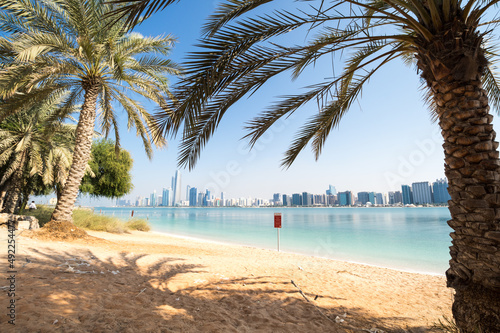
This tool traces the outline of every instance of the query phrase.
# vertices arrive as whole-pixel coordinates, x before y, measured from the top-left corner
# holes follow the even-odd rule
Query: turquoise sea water
[[[113,216],[126,220],[134,209],[134,217],[148,219],[152,226],[153,231],[208,240],[246,245],[255,247],[273,249],[277,249],[277,233],[273,223],[274,213],[282,213],[283,226],[280,230],[280,250],[290,252],[355,262],[416,272],[443,274],[448,267],[451,228],[445,223],[451,217],[447,208],[135,208],[111,208],[97,207],[94,212]]]

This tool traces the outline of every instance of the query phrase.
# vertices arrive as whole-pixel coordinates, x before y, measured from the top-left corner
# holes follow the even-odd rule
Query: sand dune
[[[427,332],[443,316],[451,317],[452,290],[445,287],[445,277],[402,272],[393,270],[240,246],[224,245],[177,238],[151,233],[136,232],[120,235],[105,233],[89,232],[95,239],[64,242],[28,238],[21,235],[18,239],[16,290],[16,327],[7,323],[7,289],[0,290],[1,300],[0,332],[350,332],[382,330],[386,332]],[[0,272],[7,272],[5,255],[0,262]],[[0,287],[9,284],[4,280]]]

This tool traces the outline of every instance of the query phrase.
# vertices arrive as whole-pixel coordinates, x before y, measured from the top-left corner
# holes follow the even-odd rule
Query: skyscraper
[[[370,201],[369,198],[369,193],[367,192],[358,192],[358,201],[363,205],[368,204],[366,203]]]
[[[221,192],[221,206],[226,206],[226,194],[225,192]]]
[[[408,185],[401,185],[402,191],[403,200],[403,204],[406,205],[413,204],[413,195],[411,187]]]
[[[302,195],[297,193],[292,195],[292,205],[295,206],[301,206],[302,204]]]
[[[186,190],[186,201],[188,201],[189,203],[190,197],[190,192],[191,186],[189,185],[187,185]]]
[[[281,193],[276,193],[274,194],[273,195],[273,199],[274,205],[281,205],[280,194]]]
[[[163,189],[162,198],[162,205],[165,206],[172,206],[172,200],[173,192],[171,188],[166,189],[166,188]]]
[[[343,192],[339,192],[338,195],[339,205],[342,206],[351,206],[353,203],[352,196],[352,192],[350,191],[347,191]]]
[[[383,194],[381,193],[376,193],[376,204],[379,205],[383,205],[385,204]]]
[[[152,194],[150,196],[150,206],[157,206],[156,197],[156,190],[154,190]]]
[[[189,206],[197,206],[198,204],[198,195],[197,188],[195,187],[191,187],[189,191]]]
[[[211,194],[209,190],[207,189],[206,188],[205,198],[204,196],[203,202],[203,206],[209,206],[211,201]]]
[[[444,178],[442,179],[437,179],[433,184],[434,203],[441,204],[446,204],[451,198],[447,190],[448,186],[448,181]]]
[[[283,206],[288,206],[289,204],[288,196],[285,194],[283,194],[282,197],[282,202]]]
[[[373,205],[375,205],[376,201],[376,196],[375,192],[368,192],[368,201]]]
[[[172,205],[174,206],[180,203],[182,199],[181,198],[181,175],[179,170],[176,170],[175,175],[172,179],[173,199]]]
[[[415,183],[412,183],[413,197],[413,202],[416,204],[428,204],[432,203],[431,186],[430,188],[429,182],[419,182]]]
[[[305,206],[312,206],[312,195],[306,192],[303,192],[302,195],[302,205]]]
[[[329,187],[326,191],[326,195],[337,195],[337,193],[336,189],[333,185],[329,185]]]

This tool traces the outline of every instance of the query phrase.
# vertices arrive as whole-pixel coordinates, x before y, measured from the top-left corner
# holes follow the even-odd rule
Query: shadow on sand
[[[7,323],[8,317],[2,313],[0,317],[0,332],[240,332],[369,332],[374,326],[386,332],[429,332],[425,327],[385,327],[380,323],[381,319],[372,318],[360,308],[322,308],[314,305],[314,295],[304,292],[311,302],[306,301],[289,281],[272,282],[267,276],[250,276],[234,279],[203,280],[204,267],[185,263],[183,259],[164,255],[152,258],[148,255],[122,252],[119,257],[100,259],[91,251],[71,249],[63,253],[55,253],[49,248],[29,248],[17,257],[18,265],[16,303],[16,327]],[[2,299],[1,306],[6,315],[7,293],[3,288],[0,293]],[[344,323],[336,323],[335,319],[344,313],[348,314]],[[1,259],[0,268],[2,272],[6,271],[6,260]],[[405,318],[390,318],[393,323]],[[193,278],[199,275],[201,280],[193,282]],[[0,283],[0,287],[8,283]]]

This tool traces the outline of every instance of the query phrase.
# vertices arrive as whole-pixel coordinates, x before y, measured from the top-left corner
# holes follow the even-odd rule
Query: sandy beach
[[[233,245],[225,245],[136,231],[128,234],[114,234],[99,232],[88,232],[92,237],[83,240],[65,241],[46,240],[21,234],[17,239],[16,272],[16,326],[8,323],[7,259],[3,254],[0,269],[5,277],[1,283],[0,332],[374,332],[429,332],[442,316],[451,317],[452,290],[446,287],[445,277],[404,272],[364,265]]]

